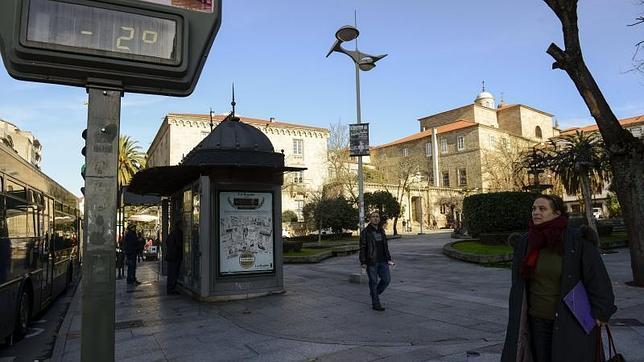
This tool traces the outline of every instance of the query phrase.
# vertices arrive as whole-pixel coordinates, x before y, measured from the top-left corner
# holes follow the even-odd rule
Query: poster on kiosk
[[[265,273],[274,271],[273,196],[271,192],[219,192],[219,199],[220,223],[219,234],[219,270],[221,275],[228,275],[254,273]]]

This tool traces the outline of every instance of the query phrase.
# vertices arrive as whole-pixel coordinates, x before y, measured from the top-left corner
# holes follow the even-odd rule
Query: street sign
[[[118,89],[129,92],[182,96],[187,96],[193,91],[202,68],[221,23],[221,0],[1,0],[0,5],[0,48],[5,66],[11,76],[18,79],[87,87],[96,86]]]
[[[369,123],[360,123],[358,124],[349,124],[349,133],[350,155],[351,157],[358,156],[369,156]]]

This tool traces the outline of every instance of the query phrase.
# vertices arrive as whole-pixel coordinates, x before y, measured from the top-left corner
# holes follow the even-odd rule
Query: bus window
[[[75,228],[76,221],[74,216],[69,215],[56,211],[54,221],[54,229],[55,243],[54,247],[56,251],[60,250],[72,248],[73,240],[76,236],[76,226]]]
[[[26,198],[26,189],[25,187],[10,180],[6,180],[6,193],[11,196],[23,199],[24,201]]]
[[[5,203],[4,196],[0,195],[0,285],[8,280],[9,267],[11,260],[11,247],[10,240],[8,237],[7,225],[5,215],[6,217]]]
[[[27,236],[27,207],[26,202],[9,197],[6,197],[6,213],[7,233],[9,238],[19,238]]]

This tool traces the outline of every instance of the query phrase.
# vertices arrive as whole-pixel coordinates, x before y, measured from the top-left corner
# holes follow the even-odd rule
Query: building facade
[[[241,122],[254,126],[265,134],[270,140],[276,152],[282,152],[285,156],[285,166],[306,167],[305,171],[289,173],[285,174],[282,196],[282,211],[293,210],[301,219],[303,208],[310,193],[319,191],[326,180],[328,175],[327,156],[327,144],[329,133],[328,129],[276,121],[272,118],[268,120],[244,117],[240,117]],[[167,114],[164,118],[154,139],[147,152],[148,159],[147,163],[148,167],[176,165],[224,119],[226,115],[213,115],[211,125],[211,117],[207,114]]]
[[[419,119],[419,132],[372,149],[372,167],[379,168],[410,168],[397,178],[408,179],[404,185],[408,200],[403,199],[409,223],[419,230],[421,219],[425,227],[436,225],[440,227],[451,226],[460,218],[460,206],[464,197],[473,193],[520,189],[521,185],[513,181],[511,167],[516,167],[516,160],[522,152],[559,134],[558,128],[553,125],[553,118],[551,114],[523,104],[495,104],[494,96],[483,90],[471,104],[424,117]]]
[[[39,140],[29,131],[23,131],[10,122],[0,119],[0,141],[4,143],[6,146],[10,147],[24,159],[39,169],[42,159],[42,146]]]
[[[592,206],[595,217],[601,218],[605,218],[609,217],[608,204],[610,194],[609,189],[610,183],[606,182],[601,192],[592,195]],[[634,137],[638,138],[644,142],[644,115],[632,117],[623,119],[619,121],[623,128],[630,132]],[[580,200],[582,195],[570,195],[564,191],[563,196],[564,201],[567,207],[570,212],[584,212]],[[561,132],[562,136],[575,134],[576,131],[587,132],[598,132],[598,127],[596,124],[587,126],[568,129]]]

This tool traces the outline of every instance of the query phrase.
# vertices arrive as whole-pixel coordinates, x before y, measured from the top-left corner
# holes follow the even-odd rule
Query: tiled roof
[[[238,116],[240,119],[240,121],[249,124],[258,125],[279,127],[284,128],[297,128],[308,129],[325,132],[329,133],[329,130],[325,128],[315,127],[304,125],[296,124],[260,119]],[[183,118],[189,118],[193,120],[197,120],[205,122],[210,122],[210,114],[186,114],[168,113],[167,117],[182,119]],[[218,122],[222,121],[227,115],[213,114],[213,121]]]
[[[566,135],[575,133],[576,131],[589,132],[597,131],[599,126],[595,125],[586,126],[582,127],[576,127],[564,130],[559,135]],[[618,121],[622,126],[635,125],[640,123],[644,123],[644,115],[639,115],[641,116],[637,116],[620,120]]]
[[[419,132],[380,146],[372,147],[374,149],[378,149],[396,145],[432,136],[432,129]],[[478,124],[472,121],[466,120],[460,120],[441,126],[437,127],[437,134],[445,133],[478,125]]]

